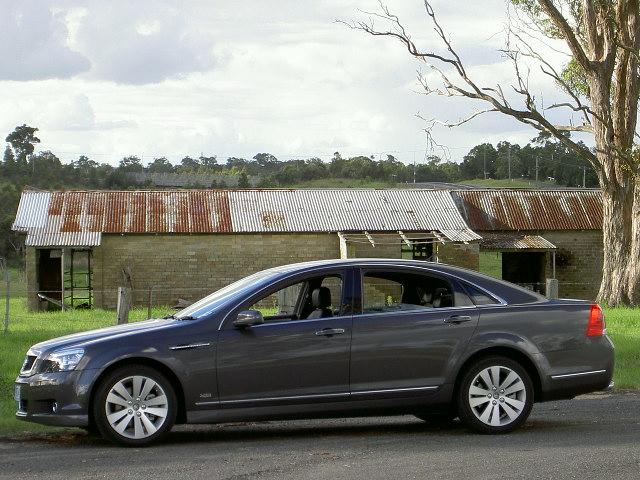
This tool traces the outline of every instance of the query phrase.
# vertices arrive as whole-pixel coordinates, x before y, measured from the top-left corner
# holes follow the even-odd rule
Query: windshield
[[[278,272],[277,270],[271,269],[259,272],[239,280],[207,296],[175,314],[173,317],[177,319],[196,319],[210,314],[222,305],[229,299],[249,286],[253,286],[264,281]]]

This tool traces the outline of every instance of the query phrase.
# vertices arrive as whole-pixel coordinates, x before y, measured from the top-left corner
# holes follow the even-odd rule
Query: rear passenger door
[[[380,397],[402,393],[407,395],[420,394],[436,389],[447,381],[452,368],[464,351],[477,325],[479,315],[476,307],[455,280],[439,274],[430,274],[418,269],[376,267],[363,269],[356,276],[356,294],[361,300],[354,311],[350,371],[350,387],[354,399]]]

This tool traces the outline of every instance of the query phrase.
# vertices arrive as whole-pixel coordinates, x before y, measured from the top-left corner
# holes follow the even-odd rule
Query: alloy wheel
[[[110,389],[106,397],[105,404],[106,419],[111,428],[118,434],[130,439],[144,439],[156,433],[163,425],[169,413],[169,401],[166,393],[160,384],[152,378],[141,375],[136,375],[123,378],[115,383]]]
[[[483,424],[493,427],[500,427],[508,425],[517,420],[523,412],[526,406],[526,386],[519,374],[510,368],[496,365],[485,368],[478,373],[471,382],[468,393],[468,401],[473,413]]]

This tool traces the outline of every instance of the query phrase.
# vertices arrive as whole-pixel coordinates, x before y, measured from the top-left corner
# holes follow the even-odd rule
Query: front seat
[[[329,288],[325,287],[314,288],[312,292],[312,304],[314,309],[307,318],[312,319],[332,317],[333,313],[329,307],[331,306],[331,293]]]

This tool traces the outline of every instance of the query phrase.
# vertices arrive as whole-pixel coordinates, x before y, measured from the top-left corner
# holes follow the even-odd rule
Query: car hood
[[[174,319],[154,319],[150,320],[82,332],[77,333],[48,340],[37,344],[30,348],[40,353],[49,352],[53,350],[68,347],[85,346],[94,342],[104,340],[116,338],[120,336],[126,336],[134,333],[154,331],[163,329],[177,325],[186,322]]]

